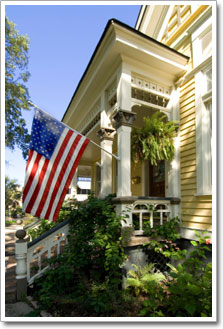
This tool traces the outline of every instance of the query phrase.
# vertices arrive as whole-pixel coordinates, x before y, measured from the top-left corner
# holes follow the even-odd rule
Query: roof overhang
[[[142,5],[139,13],[135,27],[136,29],[157,40],[160,40],[160,34],[163,34],[164,30],[163,29],[163,25],[165,28],[167,24],[171,14],[175,5],[175,3],[173,0],[172,4],[166,5],[168,4],[160,5]]]
[[[188,61],[188,57],[144,34],[115,19],[111,19],[108,23],[100,40],[81,79],[74,93],[62,120],[69,125],[71,114],[80,112],[94,101],[96,95],[99,95],[108,78],[123,58],[128,58],[139,62],[146,65],[149,69],[149,65],[154,68],[162,74],[168,74],[170,82],[173,83],[186,72],[186,65]]]

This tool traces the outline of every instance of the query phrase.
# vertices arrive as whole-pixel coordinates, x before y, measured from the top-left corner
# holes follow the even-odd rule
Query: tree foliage
[[[17,145],[22,151],[23,157],[26,158],[28,151],[28,146],[30,139],[24,118],[22,116],[22,110],[29,110],[30,108],[29,102],[30,98],[28,90],[25,84],[28,80],[30,74],[27,69],[29,57],[28,59],[29,40],[26,35],[20,35],[17,30],[15,24],[6,17],[5,22],[5,124],[6,128],[5,139],[6,146],[13,151]]]
[[[6,210],[11,209],[11,211],[16,209],[18,206],[21,199],[22,192],[19,189],[20,186],[19,185],[15,179],[10,179],[7,175],[5,178],[5,206]]]

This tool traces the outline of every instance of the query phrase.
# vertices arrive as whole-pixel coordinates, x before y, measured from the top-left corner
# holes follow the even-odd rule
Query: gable
[[[151,6],[143,5],[139,16],[136,25],[136,29],[145,34],[153,38],[162,43],[174,48],[173,44],[175,40],[182,36],[189,27],[197,21],[199,17],[204,16],[210,6],[206,5],[192,5],[194,4],[186,5],[176,5],[171,2],[171,5],[159,5]]]
[[[186,20],[191,15],[192,11],[192,6],[188,5],[175,5],[171,14],[167,25],[161,38],[161,42],[166,43],[167,41],[177,30]]]

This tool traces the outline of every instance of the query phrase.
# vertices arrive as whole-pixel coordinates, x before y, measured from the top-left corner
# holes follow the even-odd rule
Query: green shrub
[[[120,295],[120,289],[122,281],[122,272],[121,267],[125,258],[124,250],[122,245],[121,228],[121,218],[116,215],[110,197],[100,200],[91,195],[88,200],[71,211],[70,215],[70,225],[68,237],[68,243],[63,254],[49,261],[50,267],[41,278],[37,279],[35,284],[36,296],[44,308],[57,309],[67,300],[83,312],[98,314],[108,314],[112,313],[111,306],[112,297],[117,303],[117,296]]]
[[[170,264],[168,264],[171,270],[166,278],[167,280],[164,285],[154,285],[149,291],[140,314],[144,316],[155,316],[178,317],[210,317],[212,314],[212,267],[211,263],[206,263],[206,252],[210,252],[209,239],[205,232],[201,235],[196,232],[196,235],[199,241],[190,241],[194,248],[191,252],[187,252],[187,256],[183,262],[175,267]]]
[[[28,229],[28,235],[32,237],[32,241],[33,240],[39,237],[46,232],[52,228],[56,225],[57,225],[57,222],[53,222],[43,219],[42,219],[40,223],[36,228],[32,228]]]
[[[51,229],[57,225],[61,222],[62,222],[69,219],[73,210],[74,210],[77,205],[77,204],[75,200],[70,200],[68,203],[66,200],[63,204],[61,208],[56,222],[52,222],[48,220],[44,219],[41,220],[40,225],[35,228],[30,228],[28,231],[28,236],[29,234],[32,238],[32,240],[33,240],[39,237],[43,234]]]

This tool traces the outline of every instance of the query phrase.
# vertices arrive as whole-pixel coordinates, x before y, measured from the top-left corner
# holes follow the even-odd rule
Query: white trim
[[[195,84],[195,97],[196,119],[196,178],[197,190],[196,195],[212,195],[212,184],[211,171],[212,165],[211,142],[211,138],[210,115],[205,102],[211,101],[211,90],[207,90],[205,71],[211,67],[211,56],[203,60],[205,55],[202,48],[202,39],[211,31],[212,25],[212,17],[211,17],[203,23],[192,35],[193,61],[196,66],[196,71],[194,68]],[[210,47],[212,47],[212,35],[209,43]]]
[[[211,15],[212,11],[212,7],[209,7],[207,10],[202,13],[200,17],[193,22],[187,30],[183,33],[171,44],[171,48],[178,49],[180,49],[179,48],[185,40],[187,38],[195,31],[197,27],[201,26]]]
[[[202,99],[203,85],[204,77],[202,72],[195,75],[195,96],[196,118],[196,163],[197,185],[197,195],[212,195],[211,172],[211,147],[210,142],[211,138],[210,133],[210,120],[208,110],[205,104]]]
[[[181,85],[186,83],[190,78],[203,69],[207,67],[212,64],[212,56],[210,56],[208,57],[198,65],[196,66],[188,73],[182,78],[181,78],[175,82],[175,85],[180,87]]]
[[[198,237],[196,237],[195,232],[196,231],[200,232],[204,232],[205,230],[198,229],[196,228],[192,228],[181,226],[180,231],[180,233],[181,237],[189,240],[198,240]],[[206,230],[208,231],[207,236],[208,236],[209,234],[210,238],[212,244],[212,232],[210,230]]]

